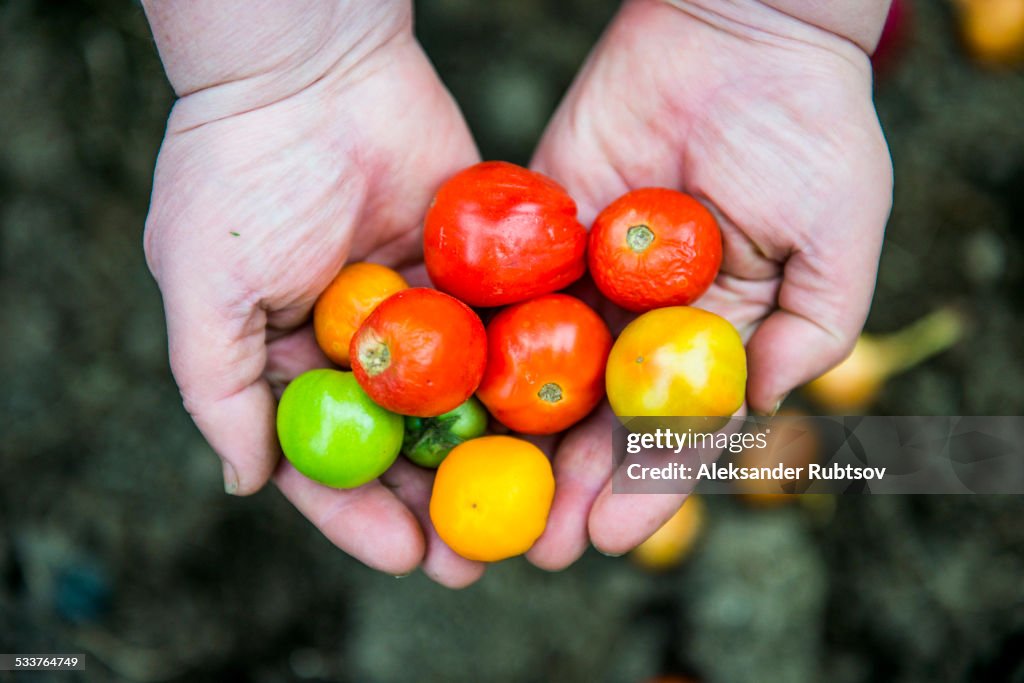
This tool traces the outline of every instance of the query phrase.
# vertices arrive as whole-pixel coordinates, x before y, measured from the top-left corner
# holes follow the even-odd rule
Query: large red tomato
[[[424,232],[424,258],[429,276],[436,287],[472,305],[489,307],[510,304],[564,288],[579,278],[585,270],[586,229],[577,221],[577,205],[561,186],[545,176],[510,163],[494,161],[477,164],[458,173],[442,185],[425,217]]]
[[[627,193],[605,208],[596,218],[589,237],[589,268],[595,283],[603,294],[613,302],[632,311],[641,312],[667,306],[687,305],[698,299],[714,281],[722,261],[722,238],[714,217],[702,204],[689,195],[665,188],[644,188]]]
[[[527,434],[550,434],[564,430],[587,415],[603,398],[605,365],[612,343],[610,332],[602,319],[581,300],[562,294],[548,294],[507,308],[494,317],[487,327],[488,347],[487,367],[477,395],[494,417],[511,429]]]
[[[485,328],[477,315],[465,304],[443,293],[428,288],[413,288],[398,292],[378,305],[353,336],[349,352],[352,369],[360,386],[379,405],[399,414],[420,417],[433,417],[454,409],[470,397],[481,382],[486,360]]]

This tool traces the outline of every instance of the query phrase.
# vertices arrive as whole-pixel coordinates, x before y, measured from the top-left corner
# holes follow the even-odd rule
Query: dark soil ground
[[[757,511],[724,496],[709,501],[710,523],[694,555],[680,569],[655,577],[627,560],[590,553],[568,571],[550,575],[516,559],[494,567],[478,585],[453,593],[417,574],[400,580],[376,574],[336,550],[271,488],[246,500],[223,495],[218,463],[185,414],[168,370],[160,298],[142,260],[141,237],[154,160],[171,97],[139,7],[129,2],[50,3],[15,0],[0,5],[0,431],[0,652],[81,652],[89,658],[86,673],[23,676],[36,681],[601,681],[633,683],[658,673],[685,673],[710,682],[1024,681],[1024,499],[1004,496],[841,497],[832,511],[795,506]],[[869,330],[893,330],[940,305],[954,301],[971,315],[971,337],[957,348],[890,382],[875,410],[883,414],[1021,414],[1024,410],[1024,244],[1024,72],[984,70],[963,58],[948,3],[920,0],[909,50],[877,86],[877,102],[896,165],[896,197]],[[464,109],[486,157],[524,162],[548,115],[612,11],[613,2],[434,0],[420,3],[419,34]]]

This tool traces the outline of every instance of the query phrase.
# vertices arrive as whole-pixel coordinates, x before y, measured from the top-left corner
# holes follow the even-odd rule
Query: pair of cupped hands
[[[159,156],[145,238],[146,256],[165,300],[171,366],[186,408],[223,463],[226,491],[245,496],[270,481],[337,546],[371,567],[399,576],[420,568],[433,579],[452,588],[469,585],[483,575],[484,565],[456,556],[434,533],[427,511],[433,474],[400,459],[381,479],[353,490],[333,490],[302,477],[281,457],[275,430],[276,397],[290,380],[307,369],[330,366],[311,334],[310,310],[318,296],[345,263],[368,260],[408,269],[411,281],[422,283],[421,225],[431,197],[444,180],[480,157],[458,108],[413,36],[410,5],[392,1],[305,4],[305,16],[292,3],[252,3],[247,12],[288,12],[226,38],[217,33],[240,16],[213,16],[191,35],[179,35],[189,3],[154,3],[146,7],[170,81],[178,94]],[[601,208],[630,189],[654,185],[679,189],[700,198],[717,216],[724,239],[724,262],[718,280],[696,305],[717,312],[739,328],[748,346],[748,409],[769,414],[791,389],[825,371],[848,353],[867,315],[891,196],[891,164],[872,103],[869,57],[877,32],[869,26],[845,36],[756,2],[631,0],[622,7],[557,110],[535,151],[531,167],[558,180],[578,203],[580,221],[587,226]],[[542,442],[552,459],[557,486],[547,529],[526,557],[537,566],[553,570],[571,565],[591,544],[606,554],[622,554],[646,538],[680,506],[684,496],[611,494],[611,411],[603,407],[566,434]],[[623,313],[603,305],[612,326],[621,325]]]

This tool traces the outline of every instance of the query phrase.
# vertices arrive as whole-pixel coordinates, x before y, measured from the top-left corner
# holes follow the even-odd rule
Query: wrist
[[[178,98],[190,100],[189,108],[204,111],[204,118],[213,119],[247,111],[290,97],[333,74],[343,74],[351,70],[386,43],[403,36],[411,37],[411,3],[407,0],[382,0],[378,3],[343,0],[339,2],[256,0],[144,0],[143,4],[168,78]],[[201,122],[192,121],[178,123],[188,127]]]
[[[759,33],[827,46],[841,42],[854,46],[866,54],[873,52],[881,32],[891,0],[839,0],[823,3],[798,0],[660,0],[674,7],[720,27],[753,37]]]
[[[760,0],[763,4],[806,23],[830,32],[848,40],[859,46],[866,54],[871,54],[877,45],[887,14],[891,0],[859,0],[855,2],[848,0],[836,0],[832,2],[820,3],[803,0]]]

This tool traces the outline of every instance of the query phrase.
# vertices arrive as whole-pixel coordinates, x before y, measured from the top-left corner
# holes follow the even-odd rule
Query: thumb
[[[170,364],[186,409],[203,435],[222,460],[225,490],[230,494],[247,495],[258,490],[267,482],[277,463],[280,453],[275,429],[276,401],[263,373],[266,363],[266,314],[255,298],[224,301],[219,296],[209,296],[202,285],[193,279],[187,287],[172,279],[161,283],[167,319]]]
[[[874,288],[879,248],[869,243],[861,246],[860,253],[835,254],[825,258],[817,258],[809,252],[796,252],[786,262],[778,298],[778,308],[761,323],[748,342],[747,349],[749,369],[747,401],[752,411],[763,414],[773,414],[790,391],[827,371],[850,353],[867,316]]]

